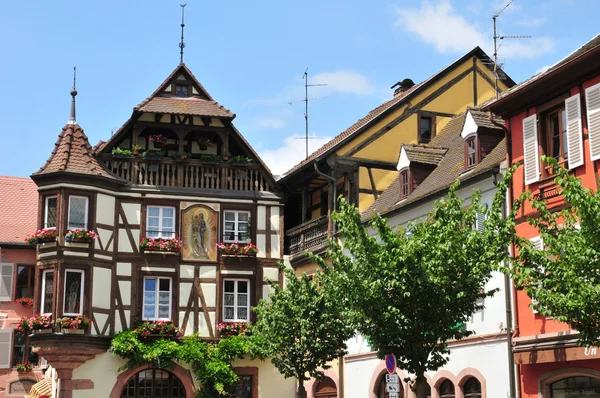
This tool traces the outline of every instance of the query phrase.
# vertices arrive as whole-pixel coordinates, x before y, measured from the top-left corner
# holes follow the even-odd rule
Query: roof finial
[[[68,122],[68,124],[76,124],[76,107],[75,98],[77,94],[76,85],[76,67],[74,67],[73,87],[70,93],[72,97],[71,109],[70,114],[70,118]]]
[[[185,4],[179,4],[182,8],[182,13],[181,32],[181,41],[179,45],[180,49],[180,62],[183,63],[183,57],[185,45],[184,40],[184,25],[185,27],[184,18],[184,10],[187,3]]]

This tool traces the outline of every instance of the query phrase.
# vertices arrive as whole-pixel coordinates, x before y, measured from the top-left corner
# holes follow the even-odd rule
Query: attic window
[[[434,135],[434,121],[433,116],[427,115],[419,115],[418,122],[419,131],[418,142],[421,144],[426,144],[430,142]]]
[[[471,168],[477,164],[476,137],[474,136],[472,137],[467,139],[466,142],[466,164],[467,168]]]
[[[407,197],[410,193],[410,178],[409,171],[405,170],[400,173],[400,198],[402,199]]]
[[[188,85],[181,85],[177,84],[175,87],[175,94],[177,97],[181,97],[185,98],[189,97],[189,93],[188,92],[189,88]]]

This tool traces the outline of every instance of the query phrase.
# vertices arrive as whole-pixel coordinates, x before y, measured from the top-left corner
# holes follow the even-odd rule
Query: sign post
[[[386,390],[388,393],[389,398],[398,398],[398,396],[400,389],[399,377],[396,373],[396,369],[397,363],[394,354],[387,354],[385,357],[385,363],[388,374],[386,374]]]
[[[396,359],[394,354],[387,354],[385,357],[385,361],[387,372],[391,374],[395,373],[397,364]]]

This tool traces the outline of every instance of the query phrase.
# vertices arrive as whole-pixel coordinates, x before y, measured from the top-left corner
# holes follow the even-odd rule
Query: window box
[[[150,337],[151,338],[170,338],[175,339],[183,335],[183,331],[178,327],[170,321],[146,321],[141,324],[135,329],[143,339]]]
[[[84,333],[84,329],[76,329],[64,328],[60,328],[60,333],[67,334],[78,334],[83,335]]]
[[[216,328],[222,337],[238,336],[239,335],[243,336],[251,334],[248,328],[248,324],[245,322],[223,322],[218,324],[217,324]]]
[[[222,256],[230,256],[241,257],[239,256],[248,257],[256,257],[258,250],[256,246],[250,243],[244,244],[233,243],[229,244],[225,243],[218,243],[217,246]]]
[[[34,334],[48,334],[53,332],[53,326],[52,317],[49,315],[39,315],[39,314],[29,318],[23,317],[19,323],[17,327],[18,331],[26,333],[31,331]]]
[[[20,298],[15,301],[16,304],[20,304],[24,307],[32,307],[34,304],[34,302],[32,298],[26,297],[22,297],[24,298]]]
[[[143,238],[140,243],[140,249],[145,253],[151,252],[158,253],[165,253],[174,254],[180,253],[182,245],[180,240],[176,238]]]
[[[89,318],[84,315],[73,317],[65,317],[61,318],[56,321],[57,326],[60,328],[61,333],[68,334],[84,334],[84,329],[92,324],[92,322]]]
[[[91,243],[96,237],[95,231],[90,231],[83,229],[76,229],[74,230],[69,230],[65,236],[65,241],[75,243]]]
[[[22,373],[24,373],[32,371],[33,367],[34,366],[30,363],[26,361],[24,361],[22,362],[17,364],[16,367],[17,372]]]
[[[33,245],[35,244],[39,244],[51,242],[56,242],[57,233],[55,229],[45,229],[43,230],[39,230],[32,233],[26,236],[25,241],[29,244]]]

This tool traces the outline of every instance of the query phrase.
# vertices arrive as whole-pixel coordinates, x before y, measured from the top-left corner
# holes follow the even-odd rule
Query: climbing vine
[[[198,335],[187,336],[180,340],[165,338],[161,336],[155,340],[147,339],[139,329],[122,331],[112,338],[110,352],[127,360],[126,364],[119,368],[119,371],[132,369],[148,364],[157,368],[171,368],[175,362],[190,363],[195,377],[203,382],[203,388],[196,392],[196,398],[203,398],[226,397],[237,383],[239,379],[233,370],[231,365],[232,361],[251,353],[251,347],[249,337],[243,335],[226,337],[215,343],[203,341]]]

